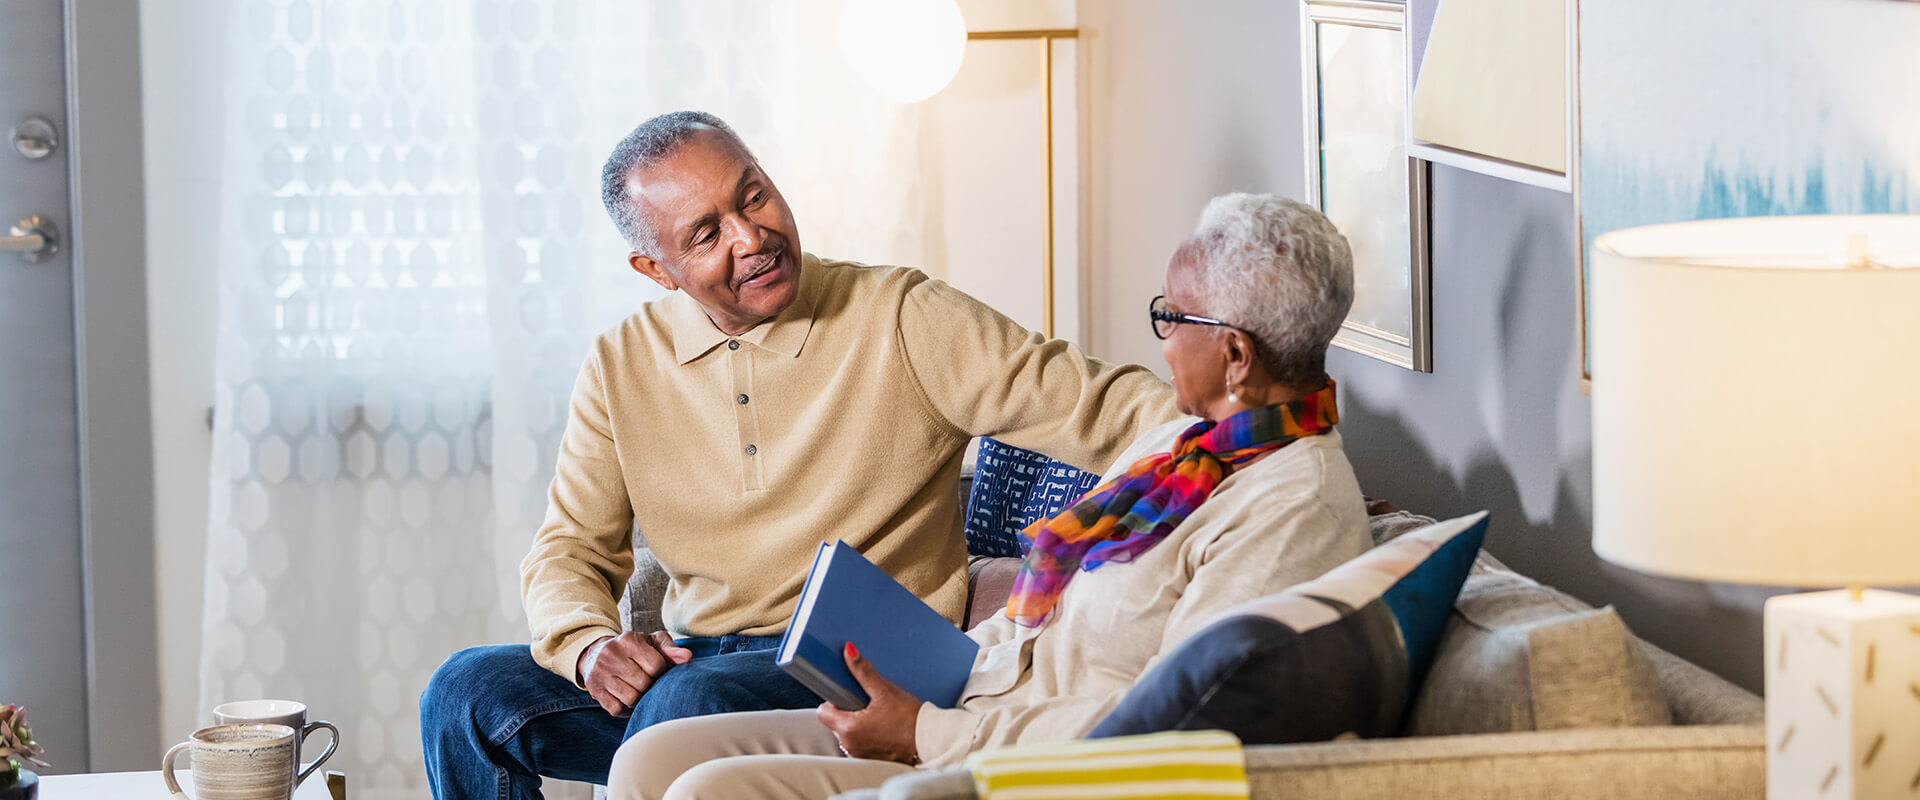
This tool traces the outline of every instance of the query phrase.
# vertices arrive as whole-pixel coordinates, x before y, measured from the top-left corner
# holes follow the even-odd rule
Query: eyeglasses
[[[1176,312],[1168,310],[1166,296],[1157,296],[1150,302],[1149,313],[1153,331],[1157,338],[1164,340],[1170,336],[1177,324],[1191,324],[1216,326],[1234,328],[1230,323],[1207,317]]]

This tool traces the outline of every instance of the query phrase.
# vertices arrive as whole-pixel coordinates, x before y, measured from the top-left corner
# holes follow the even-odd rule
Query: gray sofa
[[[1629,634],[1609,609],[1597,609],[1516,573],[1482,552],[1461,593],[1438,656],[1400,738],[1248,747],[1246,768],[1257,800],[1392,797],[1563,798],[1743,798],[1764,796],[1763,704],[1759,697]],[[880,789],[842,795],[841,800],[957,800],[976,796],[968,772],[921,771],[896,778]],[[658,604],[666,583],[656,563],[643,551],[623,609],[634,629],[659,630]],[[1002,607],[1017,560],[977,558],[971,566],[973,591],[969,627]],[[1416,514],[1395,511],[1371,518],[1376,544],[1432,521]]]

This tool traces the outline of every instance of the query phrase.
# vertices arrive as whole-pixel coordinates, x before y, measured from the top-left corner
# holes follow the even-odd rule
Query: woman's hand
[[[852,757],[918,764],[916,730],[920,701],[879,674],[852,644],[848,642],[844,653],[846,664],[856,680],[871,698],[866,708],[856,711],[844,711],[827,702],[817,708],[818,720],[834,733],[843,751]]]

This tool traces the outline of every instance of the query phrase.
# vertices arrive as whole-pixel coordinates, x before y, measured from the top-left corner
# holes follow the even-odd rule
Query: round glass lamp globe
[[[943,89],[957,72],[963,58],[966,41],[965,23],[955,0],[847,0],[837,25],[837,45],[855,72],[888,101],[905,104],[923,101]]]

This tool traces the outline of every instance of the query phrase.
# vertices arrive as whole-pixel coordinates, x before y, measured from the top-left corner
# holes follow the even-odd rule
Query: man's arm
[[[1152,427],[1178,417],[1170,385],[1139,365],[1112,365],[1086,356],[1077,347],[1061,340],[1047,340],[946,283],[928,279],[910,287],[900,310],[898,330],[916,386],[934,414],[967,435],[987,435],[1018,447],[1034,450],[1088,471],[1101,472],[1134,439]]]
[[[571,397],[569,417],[561,442],[545,520],[521,566],[523,603],[533,635],[532,654],[537,663],[582,687],[586,686],[576,670],[586,649],[601,639],[621,634],[614,588],[624,586],[633,571],[632,533],[633,515],[613,440],[600,364],[600,351],[594,351],[582,367]]]

